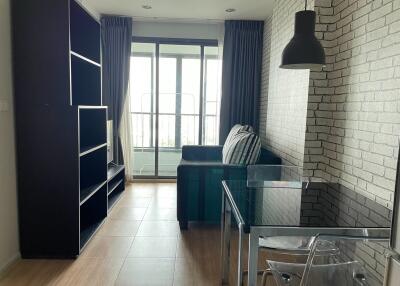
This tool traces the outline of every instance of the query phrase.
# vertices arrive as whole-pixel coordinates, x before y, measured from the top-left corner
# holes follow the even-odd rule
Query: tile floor
[[[113,209],[105,223],[77,260],[19,260],[5,273],[0,281],[0,286],[53,285],[110,285],[129,286],[142,285],[181,286],[207,286],[220,285],[220,232],[218,226],[192,225],[189,230],[181,233],[176,218],[176,183],[142,183],[128,185],[125,194]],[[235,266],[232,262],[231,279],[231,285],[235,285]],[[235,260],[235,242],[232,242],[232,259]]]

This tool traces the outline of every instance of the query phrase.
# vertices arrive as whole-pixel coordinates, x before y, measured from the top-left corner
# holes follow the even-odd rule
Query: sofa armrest
[[[186,145],[182,147],[182,158],[183,160],[192,161],[222,161],[222,150],[223,146],[210,146],[190,145]]]
[[[257,163],[257,164],[274,165],[281,165],[283,160],[272,152],[262,147],[260,157]]]

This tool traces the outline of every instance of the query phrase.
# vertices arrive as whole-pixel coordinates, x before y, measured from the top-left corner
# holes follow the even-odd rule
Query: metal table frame
[[[286,236],[314,236],[318,234],[331,235],[356,236],[360,237],[386,239],[390,239],[390,228],[374,228],[330,227],[290,227],[268,226],[251,226],[249,234],[248,271],[248,286],[257,286],[259,239],[263,237]],[[223,181],[221,225],[221,241],[222,285],[226,285],[229,283],[231,228],[231,224],[232,212],[239,230],[238,253],[237,285],[241,286],[243,281],[243,270],[242,257],[243,241],[245,234],[244,229],[245,223],[237,207],[225,181]]]

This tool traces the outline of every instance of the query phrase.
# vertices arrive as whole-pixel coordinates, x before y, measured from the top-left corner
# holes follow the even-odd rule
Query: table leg
[[[237,280],[237,284],[238,286],[242,286],[243,284],[243,265],[242,261],[243,239],[244,235],[243,226],[242,224],[239,224],[239,231],[238,250],[238,267]]]
[[[250,231],[249,240],[249,244],[248,265],[248,286],[256,286],[257,284],[258,261],[259,235],[255,233],[253,232],[255,231]]]
[[[229,284],[230,252],[231,228],[231,208],[227,200],[223,194],[222,204],[221,227],[221,245],[222,251],[221,255],[222,285],[226,285]]]

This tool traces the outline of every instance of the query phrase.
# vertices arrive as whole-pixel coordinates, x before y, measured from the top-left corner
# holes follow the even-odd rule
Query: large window
[[[132,124],[132,139],[134,151],[134,176],[165,177],[176,176],[176,168],[181,156],[181,146],[186,145],[195,145],[199,144],[216,145],[218,140],[218,117],[220,97],[220,60],[218,56],[218,48],[215,43],[184,43],[166,43],[156,41],[152,43],[140,42],[133,42],[132,46],[130,92],[130,100]]]

